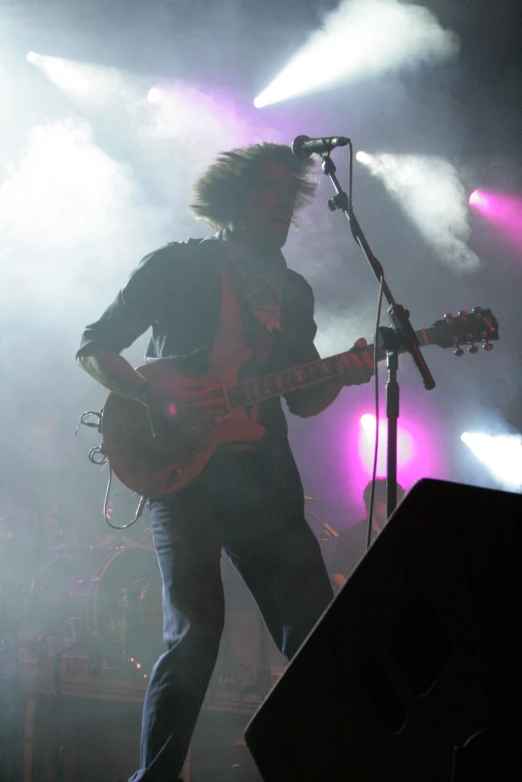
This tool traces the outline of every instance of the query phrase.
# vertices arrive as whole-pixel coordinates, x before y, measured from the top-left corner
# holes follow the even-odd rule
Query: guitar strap
[[[273,348],[275,337],[275,329],[271,332],[259,322],[257,330],[254,351],[254,359],[256,366],[260,369],[265,365],[270,357]]]
[[[271,355],[275,339],[275,329],[270,331],[251,313],[256,320],[257,326],[254,346],[253,347],[253,358],[256,366],[259,370],[267,363]],[[246,286],[245,282],[238,273],[234,265],[229,260],[225,255],[224,264],[224,271],[228,278],[241,308],[251,311],[246,300],[245,290]]]
[[[253,359],[257,369],[261,369],[268,361],[271,355],[275,339],[275,329],[271,332],[259,321],[249,307],[245,293],[246,283],[239,275],[234,265],[230,261],[223,242],[218,240],[208,239],[210,240],[189,240],[188,247],[194,252],[196,257],[207,262],[196,278],[201,279],[201,274],[203,274],[209,286],[209,292],[213,287],[214,271],[216,267],[216,261],[219,257],[222,270],[229,280],[230,285],[242,311],[245,310],[256,321],[257,327],[255,333],[253,349]],[[200,310],[207,313],[201,324],[201,332],[205,331],[209,324],[208,314],[215,312],[210,300],[203,305]],[[219,306],[216,312],[218,318],[217,329],[219,329]],[[225,292],[221,290],[221,302]]]

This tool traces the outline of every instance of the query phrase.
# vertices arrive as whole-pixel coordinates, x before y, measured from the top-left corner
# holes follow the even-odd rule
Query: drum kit
[[[125,537],[114,534],[99,536],[97,540],[79,544],[75,525],[60,523],[58,510],[52,507],[43,512],[12,502],[4,493],[0,498],[0,674],[6,675],[20,668],[45,668],[51,665],[58,650],[73,650],[85,660],[86,673],[147,678],[155,661],[164,650],[162,635],[162,585],[150,529],[142,526]]]
[[[106,526],[101,505],[96,519],[82,507],[63,509],[26,499],[13,502],[7,493],[0,490],[0,677],[14,675],[20,670],[45,670],[56,673],[56,661],[61,660],[61,671],[67,673],[147,679],[155,662],[165,650],[162,629],[162,584],[150,527],[141,519],[134,526],[120,534]],[[285,662],[268,635],[250,593],[225,555],[220,563],[226,599],[226,618],[221,647],[214,674],[214,685],[222,688],[256,689],[269,670],[282,670]],[[107,515],[119,526],[134,515],[135,497],[122,500],[117,493]]]

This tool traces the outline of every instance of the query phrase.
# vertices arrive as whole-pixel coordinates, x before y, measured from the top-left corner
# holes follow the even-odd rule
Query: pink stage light
[[[469,204],[480,209],[486,210],[488,206],[488,198],[483,192],[479,190],[474,190],[471,194],[469,198]]]
[[[511,195],[500,193],[485,192],[480,190],[476,190],[470,196],[469,203],[487,219],[497,227],[511,244],[515,246],[518,250],[522,249],[522,198]]]
[[[360,417],[360,431],[358,447],[360,462],[370,478],[373,467],[375,440],[375,419],[374,415],[367,413]],[[415,445],[410,433],[399,424],[398,431],[397,455],[398,469],[404,468],[413,457],[415,450]],[[379,450],[377,468],[378,475],[386,474],[386,454],[388,421],[382,418],[379,423]]]
[[[407,490],[417,481],[424,477],[447,478],[444,460],[438,446],[438,437],[432,435],[433,425],[426,424],[426,419],[418,420],[412,416],[400,416],[398,428],[398,481]],[[375,438],[375,418],[373,413],[359,408],[359,411],[354,410],[342,434],[342,446],[339,454],[344,474],[341,480],[345,483],[350,498],[359,502],[365,486],[372,475]],[[387,469],[387,419],[383,417],[379,424],[379,452],[377,466],[377,477],[385,477]]]

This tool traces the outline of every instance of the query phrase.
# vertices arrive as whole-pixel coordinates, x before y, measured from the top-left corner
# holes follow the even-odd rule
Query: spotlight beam
[[[471,433],[465,432],[461,435],[461,439],[473,453],[479,461],[483,463],[494,477],[503,485],[510,489],[522,487],[522,435],[503,434],[494,436],[482,433]]]
[[[467,194],[460,179],[458,171],[452,163],[440,157],[413,155],[394,155],[386,153],[371,154],[360,150],[356,156],[357,161],[366,167],[372,175],[381,181],[391,197],[397,201],[401,209],[410,219],[427,242],[433,246],[444,263],[460,272],[473,272],[481,267],[480,258],[466,245],[470,230]]]
[[[439,62],[452,56],[458,51],[459,45],[456,36],[442,28],[433,13],[424,7],[399,3],[395,0],[341,0],[339,7],[325,17],[321,29],[317,30],[274,80],[254,101],[254,105],[259,108],[296,96],[350,80],[372,76],[422,62]]]

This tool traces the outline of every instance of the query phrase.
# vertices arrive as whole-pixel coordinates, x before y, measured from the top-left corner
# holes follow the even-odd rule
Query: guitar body
[[[153,497],[175,492],[187,486],[205,467],[218,448],[225,444],[248,444],[259,440],[265,433],[265,428],[257,423],[257,406],[235,410],[222,422],[194,431],[176,420],[176,416],[169,418],[152,412],[139,402],[111,393],[106,400],[102,417],[103,446],[110,464],[118,478],[129,488],[142,496]],[[240,368],[253,356],[250,350],[243,348],[227,359],[227,367],[218,365],[197,376],[209,390],[237,385]],[[192,375],[181,370],[173,360],[163,359],[140,367],[138,371],[149,381],[171,382],[174,389],[183,394],[183,378]]]

